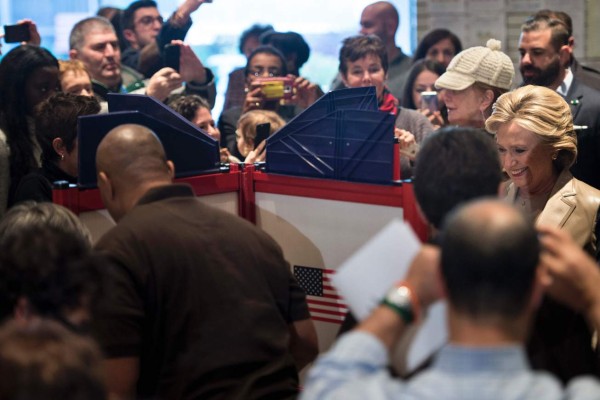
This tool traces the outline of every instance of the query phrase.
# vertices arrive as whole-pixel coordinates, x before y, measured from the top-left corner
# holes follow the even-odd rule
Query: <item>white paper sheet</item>
[[[418,239],[408,224],[400,220],[394,220],[384,228],[340,266],[333,278],[333,284],[344,298],[355,316],[359,320],[366,318],[377,305],[390,287],[405,276],[412,260],[419,250],[421,246]],[[425,319],[410,343],[408,349],[395,354],[393,364],[409,371],[417,367],[442,346],[447,340],[446,315],[446,307],[445,302],[436,302],[429,310]]]
[[[333,283],[346,302],[357,319],[361,320],[368,316],[372,310],[379,302],[392,285],[403,278],[412,260],[420,248],[420,242],[408,224],[400,220],[393,220],[340,266],[333,278]]]

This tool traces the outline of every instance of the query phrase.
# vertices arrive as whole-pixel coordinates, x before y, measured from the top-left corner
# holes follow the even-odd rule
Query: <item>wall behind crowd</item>
[[[504,50],[516,64],[519,58],[518,47],[518,41],[521,25],[526,19],[530,15],[541,9],[548,9],[567,12],[572,18],[576,45],[575,54],[580,61],[591,66],[600,67],[600,27],[598,23],[600,19],[600,2],[595,0],[442,0],[418,0],[416,11],[418,17],[417,30],[419,38],[431,29],[438,27],[446,27],[457,34],[461,39],[464,47],[485,45],[486,41],[492,37],[502,41]]]

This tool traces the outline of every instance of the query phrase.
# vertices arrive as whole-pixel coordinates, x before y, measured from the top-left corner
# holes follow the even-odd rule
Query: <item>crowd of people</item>
[[[579,63],[572,54],[575,43],[571,18],[563,11],[541,10],[523,21],[518,41],[520,82],[499,40],[464,49],[457,35],[441,27],[425,34],[411,58],[394,41],[401,19],[393,4],[380,0],[362,9],[359,34],[343,39],[333,90],[373,86],[379,110],[396,118],[390,137],[399,143],[401,177],[413,179],[417,202],[430,229],[428,241],[413,260],[405,278],[391,287],[367,318],[358,322],[349,314],[341,337],[310,369],[303,388],[298,374],[318,357],[319,343],[304,293],[276,241],[249,222],[196,201],[191,186],[173,182],[175,168],[156,135],[145,126],[125,123],[106,133],[96,152],[98,187],[103,203],[116,224],[94,245],[86,228],[72,212],[51,202],[54,182],[78,183],[78,117],[107,112],[108,93],[132,93],[150,96],[165,104],[220,144],[221,163],[269,162],[263,135],[270,136],[324,95],[320,87],[300,74],[311,50],[299,32],[277,32],[271,25],[253,25],[242,34],[238,48],[246,57],[246,66],[230,72],[223,113],[217,117],[212,114],[216,93],[214,74],[184,41],[194,13],[210,0],[185,0],[165,21],[153,0],[137,0],[124,9],[106,7],[74,24],[69,39],[69,60],[59,60],[43,47],[34,21],[23,20],[31,38],[5,54],[0,61],[0,312],[0,398],[15,399],[293,399],[363,398],[374,399],[600,399],[600,223],[600,72]],[[449,342],[408,378],[390,368],[390,352],[422,319],[429,306],[441,299],[447,299]],[[273,95],[272,82],[278,82],[283,92]]]

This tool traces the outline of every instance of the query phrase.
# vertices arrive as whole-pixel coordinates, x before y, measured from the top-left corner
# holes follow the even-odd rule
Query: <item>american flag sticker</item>
[[[313,320],[337,324],[341,324],[348,310],[348,308],[331,283],[331,277],[335,272],[335,270],[301,266],[293,266],[293,272],[300,286],[305,290],[310,313]]]

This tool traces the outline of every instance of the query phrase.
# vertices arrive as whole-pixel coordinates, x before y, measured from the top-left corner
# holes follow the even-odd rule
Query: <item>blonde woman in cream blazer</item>
[[[495,134],[502,167],[511,180],[507,188],[506,199],[529,215],[536,225],[547,224],[563,228],[584,248],[597,258],[598,247],[597,228],[598,211],[600,206],[600,191],[574,178],[569,171],[577,156],[577,140],[574,132],[571,111],[566,101],[553,90],[539,86],[525,86],[498,97],[491,116],[486,122],[486,130]],[[580,299],[580,294],[568,293],[557,285],[548,283],[545,295],[537,313],[527,345],[529,360],[532,367],[549,371],[565,382],[579,375],[587,374],[600,375],[600,365],[596,347],[592,340],[593,333],[578,308],[572,308],[574,302],[565,300]]]

